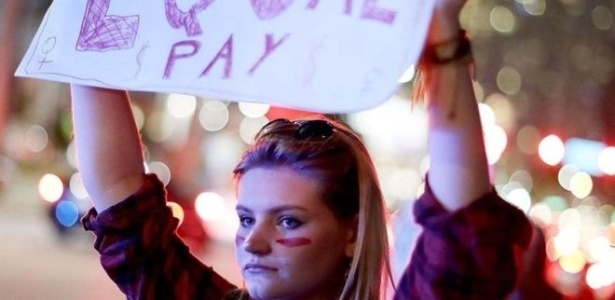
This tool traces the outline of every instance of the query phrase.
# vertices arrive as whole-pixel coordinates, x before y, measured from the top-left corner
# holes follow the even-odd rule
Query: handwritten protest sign
[[[433,5],[432,0],[200,0],[54,0],[17,71],[18,76],[131,90],[182,93],[240,101],[259,102],[325,112],[350,112],[372,107],[386,100],[397,88],[397,80],[406,69],[417,61],[426,33]]]

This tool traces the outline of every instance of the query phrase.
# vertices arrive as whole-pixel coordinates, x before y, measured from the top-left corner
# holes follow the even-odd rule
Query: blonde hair
[[[298,173],[316,181],[319,185],[323,201],[340,220],[357,220],[356,237],[354,251],[344,286],[341,290],[340,299],[364,300],[381,298],[384,294],[387,279],[392,284],[392,276],[390,264],[386,220],[386,209],[384,199],[373,163],[365,146],[357,134],[344,124],[330,119],[322,118],[291,121],[284,119],[277,119],[264,126],[257,135],[254,143],[245,153],[233,172],[236,180],[240,180],[243,174],[252,168],[267,166],[283,166],[290,167]]]
[[[351,147],[357,164],[357,178],[359,190],[359,203],[357,237],[355,249],[350,271],[340,299],[380,299],[384,293],[383,289],[388,279],[393,285],[389,255],[388,239],[386,223],[386,210],[376,171],[370,156],[364,144],[358,141]],[[349,131],[345,134],[349,136],[355,135]]]

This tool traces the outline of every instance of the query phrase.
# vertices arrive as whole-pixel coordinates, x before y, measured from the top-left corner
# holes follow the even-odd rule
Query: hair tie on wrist
[[[473,60],[471,44],[468,38],[465,30],[460,30],[457,37],[453,39],[432,45],[425,46],[418,64],[422,66],[433,65],[441,65],[456,62],[456,63],[465,64],[472,62]]]

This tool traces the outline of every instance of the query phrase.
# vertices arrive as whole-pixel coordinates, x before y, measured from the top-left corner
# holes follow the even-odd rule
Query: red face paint
[[[235,245],[236,247],[240,245],[245,241],[245,237],[240,236],[236,236],[235,239]]]
[[[304,246],[310,244],[311,244],[311,240],[307,238],[288,238],[284,239],[280,239],[276,240],[277,243],[283,245],[287,247],[293,247]]]

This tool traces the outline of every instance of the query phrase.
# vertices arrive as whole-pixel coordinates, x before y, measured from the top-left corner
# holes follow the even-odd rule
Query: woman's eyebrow
[[[236,211],[244,211],[250,213],[252,213],[252,210],[242,205],[236,205]]]
[[[277,213],[285,211],[294,210],[308,211],[309,210],[303,207],[304,206],[294,205],[278,205],[280,206],[275,206],[270,208],[265,211],[268,213]],[[249,213],[253,213],[253,210],[243,205],[238,204],[236,207],[236,211],[243,211]]]

